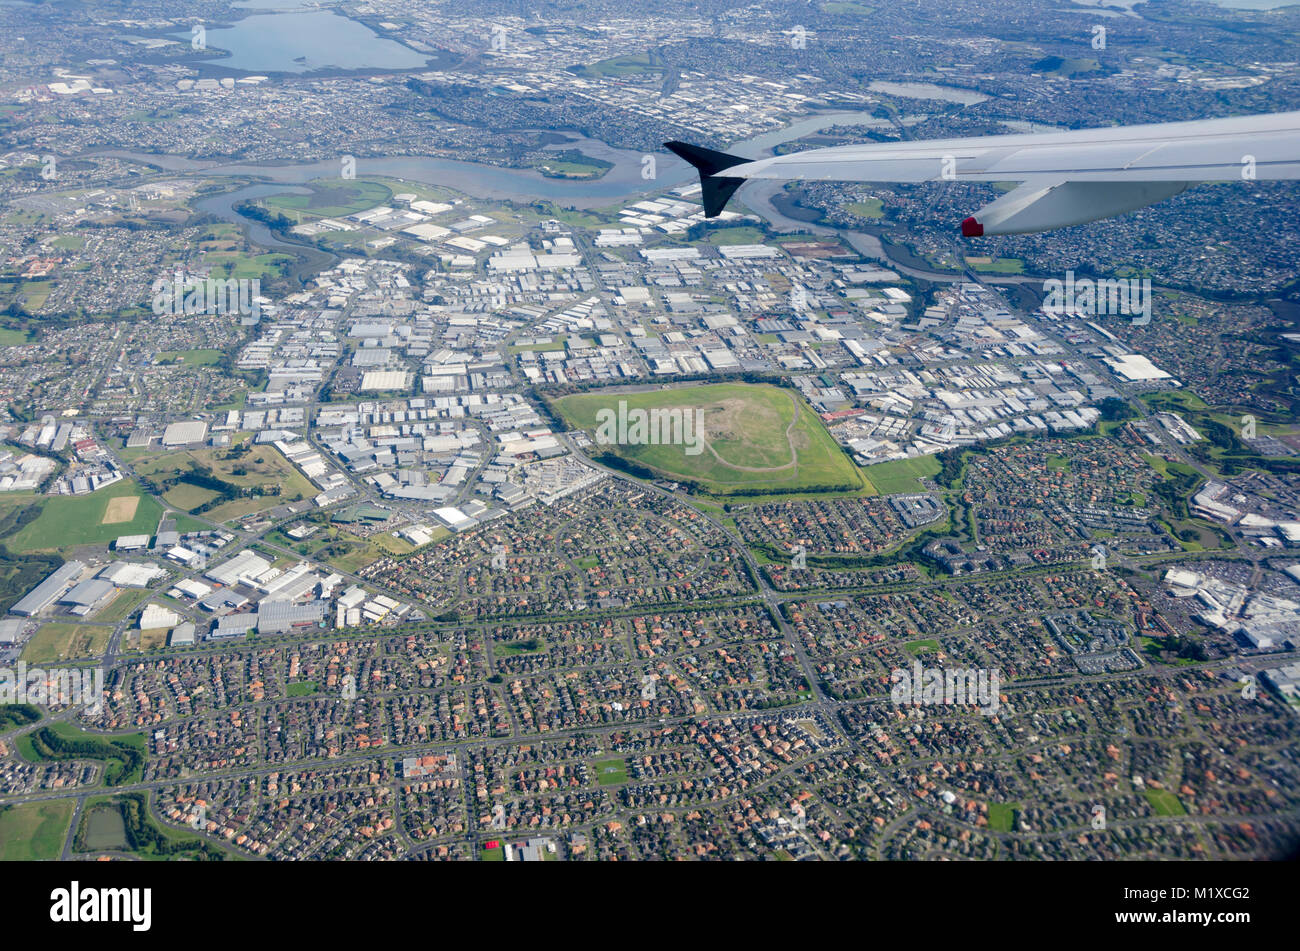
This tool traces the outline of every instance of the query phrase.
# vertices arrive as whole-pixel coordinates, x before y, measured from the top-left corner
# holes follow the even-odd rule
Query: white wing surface
[[[1279,180],[1300,178],[1300,112],[1073,131],[846,146],[813,150],[753,161],[675,141],[665,145],[700,170],[707,216],[716,216],[743,179],[900,182],[958,181],[987,182],[1021,181],[1022,185],[969,216],[961,225],[965,236],[1045,231],[1109,217],[1165,199],[1196,182],[1227,180]]]

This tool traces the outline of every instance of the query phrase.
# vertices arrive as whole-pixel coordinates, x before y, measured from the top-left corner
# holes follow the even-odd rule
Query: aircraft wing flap
[[[1025,183],[982,208],[961,223],[962,234],[966,237],[1037,232],[1072,226],[1137,209],[1176,195],[1189,185],[1185,181],[1086,181],[1034,179]]]

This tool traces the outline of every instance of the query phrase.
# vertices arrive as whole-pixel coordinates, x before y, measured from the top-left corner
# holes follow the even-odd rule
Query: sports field
[[[599,424],[610,414],[640,410],[681,410],[692,419],[703,418],[703,439],[698,441],[678,439],[671,444],[636,443],[636,439],[621,437],[597,450],[610,452],[671,479],[695,483],[705,493],[721,496],[770,492],[829,491],[858,492],[872,488],[797,392],[765,384],[725,383],[630,392],[608,391],[563,397],[555,402],[555,409],[575,428],[587,430],[600,442]]]
[[[921,478],[934,478],[940,472],[940,465],[936,456],[928,455],[917,457],[890,461],[868,466],[864,473],[882,494],[918,493],[926,490]]]
[[[139,485],[133,481],[124,480],[90,494],[79,496],[55,496],[43,501],[41,514],[5,542],[11,551],[25,553],[71,548],[80,545],[105,544],[123,535],[154,534],[163,509],[154,499],[142,495]]]
[[[71,820],[74,804],[71,799],[42,802],[18,803],[0,808],[0,861],[45,861],[59,859]]]

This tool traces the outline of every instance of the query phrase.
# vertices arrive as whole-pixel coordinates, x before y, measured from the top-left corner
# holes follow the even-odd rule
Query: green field
[[[762,231],[755,227],[748,226],[713,227],[707,234],[707,240],[714,245],[723,246],[753,244],[763,243],[765,237]]]
[[[543,652],[546,648],[545,642],[537,638],[530,638],[525,640],[493,644],[492,649],[494,656],[511,656],[523,654],[531,654]]]
[[[170,506],[183,511],[192,511],[218,498],[220,494],[215,491],[188,483],[180,483],[163,494],[164,501]]]
[[[1067,59],[1057,56],[1049,56],[1032,64],[1030,68],[1035,72],[1070,78],[1077,75],[1094,72],[1102,68],[1096,59],[1073,58]]]
[[[89,495],[52,497],[43,502],[41,515],[6,540],[7,547],[13,552],[26,553],[69,548],[81,545],[106,544],[123,535],[140,534],[153,534],[162,515],[162,507],[157,501],[143,495],[138,484],[129,480],[123,480]],[[138,498],[133,515],[126,521],[104,522],[111,500],[126,497]]]
[[[625,783],[628,781],[627,766],[626,760],[618,758],[593,762],[592,768],[599,785],[609,785]]]
[[[57,661],[96,657],[104,653],[112,633],[112,628],[107,626],[57,622],[52,622],[43,625],[25,646],[21,655],[23,660],[33,664],[43,664]]]
[[[226,521],[286,503],[314,496],[317,490],[274,446],[250,444],[247,434],[237,434],[228,450],[210,448],[143,454],[134,459],[137,472],[142,476],[159,482],[190,471],[208,470],[221,481],[239,489],[252,488],[268,490],[278,486],[280,495],[267,494],[233,498],[201,513],[212,521]],[[164,493],[163,497],[167,504],[181,511],[192,512],[221,497],[215,489],[190,482],[179,482]]]
[[[815,491],[860,492],[872,488],[824,427],[818,417],[796,392],[765,384],[724,383],[699,386],[670,387],[648,391],[588,393],[561,398],[553,406],[573,427],[596,433],[600,411],[619,412],[620,403],[625,402],[627,411],[680,409],[686,411],[703,410],[703,440],[690,447],[679,444],[613,444],[598,447],[598,453],[608,453],[633,464],[635,475],[656,475],[687,483],[707,494],[720,496]]]
[[[312,194],[306,195],[289,194],[273,196],[266,200],[267,206],[299,221],[306,217],[340,217],[366,210],[387,203],[393,196],[392,190],[379,182],[362,179],[318,179],[308,184]]]
[[[936,455],[926,455],[917,457],[890,461],[869,466],[862,472],[881,495],[918,493],[926,490],[919,478],[934,478],[940,472],[940,465]]]
[[[1014,258],[996,258],[992,259],[984,257],[967,257],[964,262],[974,270],[981,273],[1006,274],[1024,274],[1024,261]]]
[[[1143,791],[1144,796],[1158,815],[1163,816],[1176,816],[1185,815],[1186,811],[1181,802],[1174,793],[1166,789],[1159,789],[1147,787]]]
[[[851,15],[860,17],[869,15],[874,12],[874,8],[855,2],[843,2],[843,0],[832,0],[832,2],[825,2],[821,4],[821,11],[830,14]]]
[[[204,255],[204,263],[212,267],[209,275],[211,279],[261,280],[280,276],[284,273],[286,265],[292,263],[293,258],[282,254],[249,254],[242,252],[215,252]]]
[[[937,651],[941,648],[938,641],[931,639],[924,639],[908,642],[904,645],[904,649],[914,655],[929,652]]]
[[[173,362],[177,360],[188,366],[209,366],[217,364],[222,356],[221,351],[213,349],[192,349],[181,351],[163,351],[156,354],[159,360],[165,362]]]
[[[41,802],[21,803],[0,807],[0,861],[23,861],[54,860],[60,857],[75,805],[71,799]]]
[[[1010,832],[1013,827],[1016,813],[1018,809],[1018,804],[989,803],[988,812],[989,829],[996,831]]]
[[[147,598],[150,593],[147,589],[123,589],[115,599],[97,613],[92,619],[97,623],[112,623],[123,620],[128,616]]]
[[[595,63],[572,68],[578,75],[605,77],[623,77],[651,72],[660,72],[665,68],[655,62],[655,58],[649,53],[635,53],[603,60]]]
[[[605,160],[593,158],[577,150],[564,150],[538,164],[537,169],[548,177],[589,180],[600,178],[612,167],[612,163]]]
[[[879,218],[883,217],[883,204],[882,200],[873,198],[866,201],[851,203],[845,206],[845,210],[852,214],[865,218]]]

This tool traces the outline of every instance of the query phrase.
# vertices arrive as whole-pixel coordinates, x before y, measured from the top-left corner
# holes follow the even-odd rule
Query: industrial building
[[[200,443],[207,437],[207,422],[191,420],[172,423],[167,426],[162,437],[163,446],[170,448]]]
[[[297,627],[320,624],[324,619],[328,611],[328,602],[318,600],[299,604],[284,601],[264,602],[260,604],[257,614],[257,630],[259,634],[276,634],[285,633]]]
[[[69,608],[70,613],[82,617],[92,614],[116,596],[118,589],[113,583],[102,578],[95,578],[79,582],[58,598],[58,603]]]
[[[86,566],[82,562],[73,560],[66,563],[52,573],[11,608],[11,612],[26,617],[33,616],[53,604],[72,586],[85,570]]]

